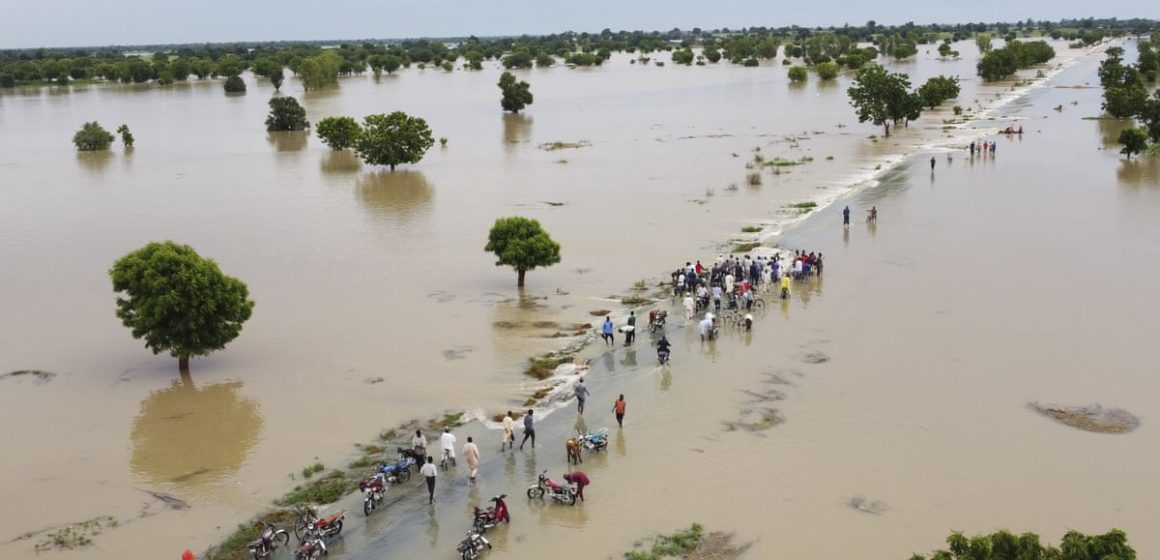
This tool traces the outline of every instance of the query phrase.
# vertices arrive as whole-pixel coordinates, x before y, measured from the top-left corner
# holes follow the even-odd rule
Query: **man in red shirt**
[[[590,484],[590,480],[585,473],[579,471],[563,474],[564,480],[575,487],[577,494],[581,501],[584,501],[583,489]]]

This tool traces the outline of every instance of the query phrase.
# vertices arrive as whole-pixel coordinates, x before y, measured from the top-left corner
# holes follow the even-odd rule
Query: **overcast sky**
[[[883,24],[916,23],[960,23],[1093,17],[1146,18],[1160,19],[1160,0],[1122,0],[1095,2],[1088,0],[791,0],[787,1],[637,0],[457,0],[228,0],[0,0],[0,48],[84,46],[238,41],[481,35],[539,34],[563,31],[636,30],[654,30],[759,26],[862,24],[871,19]]]

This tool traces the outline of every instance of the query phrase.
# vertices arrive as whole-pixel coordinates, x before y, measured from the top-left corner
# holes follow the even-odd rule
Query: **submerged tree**
[[[795,65],[788,70],[787,74],[791,82],[796,83],[801,83],[808,80],[808,70],[803,66]]]
[[[105,129],[96,121],[92,121],[83,124],[81,129],[74,134],[73,141],[78,151],[94,151],[107,150],[114,140],[114,136]]]
[[[224,89],[226,93],[244,93],[246,90],[246,86],[244,80],[239,76],[235,75],[227,78],[224,84]]]
[[[533,103],[533,95],[530,91],[530,85],[525,81],[518,81],[514,75],[506,71],[501,75],[498,85],[502,92],[501,105],[504,111],[516,113]]]
[[[498,218],[490,231],[485,250],[495,253],[497,259],[496,266],[509,266],[517,271],[517,287],[524,288],[526,272],[539,267],[548,267],[561,261],[560,245],[550,237],[537,220],[521,217]]]
[[[279,131],[300,131],[308,128],[310,124],[306,117],[305,109],[292,97],[276,97],[269,100],[270,112],[265,122],[268,131],[274,132]]]
[[[906,119],[913,120],[917,118],[915,104],[918,96],[909,92],[910,82],[907,74],[887,72],[882,66],[873,65],[860,69],[853,86],[848,89],[848,94],[858,114],[859,122],[869,121],[877,125],[885,127],[885,135],[890,136],[888,123]],[[922,109],[920,100],[918,110]]]
[[[958,97],[960,90],[959,81],[957,77],[949,77],[941,75],[931,78],[918,89],[918,93],[922,100],[924,106],[933,109],[944,102],[951,99]]]
[[[410,116],[400,111],[396,111],[389,114],[368,115],[364,118],[362,132],[352,146],[362,160],[371,165],[387,165],[393,171],[398,164],[418,163],[435,142],[425,119]]]
[[[1003,529],[989,535],[982,535],[969,538],[959,532],[952,533],[946,540],[949,550],[939,550],[929,556],[930,560],[1006,560],[1010,559],[1027,560],[1136,560],[1136,554],[1127,541],[1127,536],[1122,530],[1114,529],[1105,534],[1088,536],[1073,530],[1066,532],[1058,548],[1040,543],[1039,536],[1033,533],[1024,533],[1018,536]],[[915,554],[909,560],[928,560],[926,556]]]
[[[315,126],[316,134],[327,146],[336,151],[349,149],[353,147],[362,133],[362,128],[355,119],[345,116],[340,117],[327,117],[318,121]]]
[[[117,260],[109,272],[114,291],[118,293],[116,314],[131,331],[134,338],[144,338],[146,346],[156,354],[166,352],[178,359],[181,371],[188,371],[190,357],[203,356],[223,348],[240,334],[243,323],[250,318],[254,304],[244,283],[221,272],[214,261],[202,258],[189,246],[167,241],[162,243],[154,242]]]
[[[126,124],[121,124],[117,129],[117,133],[121,135],[122,141],[126,148],[129,148],[133,147],[135,139],[131,132]]]
[[[1130,160],[1132,155],[1142,153],[1147,147],[1148,135],[1142,130],[1135,127],[1122,130],[1118,137],[1118,141],[1122,146],[1120,153],[1123,154]]]

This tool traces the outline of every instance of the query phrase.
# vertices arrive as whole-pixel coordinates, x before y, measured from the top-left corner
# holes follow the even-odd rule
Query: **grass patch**
[[[817,207],[817,203],[813,201],[805,201],[788,205],[789,208],[795,209],[801,211],[809,211],[814,209]]]
[[[771,167],[790,167],[800,165],[804,163],[806,158],[799,160],[790,160],[782,158],[776,158],[766,162],[763,165]],[[808,161],[812,161],[811,157]]]
[[[463,420],[464,412],[458,412],[454,413],[447,413],[440,419],[430,424],[431,427],[436,429],[457,427],[463,424]]]
[[[524,373],[527,375],[537,379],[546,379],[552,376],[554,371],[561,363],[560,359],[552,355],[540,356],[529,358],[529,364]]]
[[[311,478],[314,474],[322,472],[325,468],[323,464],[317,462],[305,468],[302,471],[303,478],[307,479]]]
[[[644,305],[651,302],[652,300],[646,297],[639,295],[630,295],[624,297],[620,300],[622,304],[634,307]]]
[[[732,544],[732,535],[719,532],[706,533],[700,524],[694,522],[689,529],[678,531],[668,535],[659,535],[651,540],[651,546],[645,549],[642,543],[635,544],[634,549],[624,554],[626,560],[661,560],[669,558],[679,558],[685,560],[735,560],[748,550],[749,544],[739,545]]]
[[[748,186],[760,186],[762,183],[762,179],[760,173],[749,173],[746,178]]]
[[[333,471],[321,479],[299,486],[278,501],[278,505],[286,506],[314,504],[327,504],[335,502],[357,487],[356,483],[346,477],[345,473],[338,471]]]
[[[763,230],[763,226],[746,226],[741,228],[742,233],[757,233]]]
[[[758,242],[747,242],[743,243],[739,243],[734,246],[733,253],[743,253],[748,252],[758,247],[762,247],[762,243]]]
[[[376,458],[371,455],[366,455],[347,465],[349,469],[356,470],[368,468],[376,464]]]

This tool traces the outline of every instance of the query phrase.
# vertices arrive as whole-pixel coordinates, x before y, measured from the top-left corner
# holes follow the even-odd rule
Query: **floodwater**
[[[637,351],[592,349],[590,428],[610,423],[607,407],[619,391],[630,397],[628,426],[613,433],[610,456],[588,459],[591,501],[575,508],[527,505],[519,497],[538,471],[564,472],[560,439],[574,427],[571,411],[559,410],[542,423],[538,456],[493,457],[495,432],[483,434],[484,478],[472,491],[446,477],[435,511],[417,503],[418,491],[363,524],[353,520],[335,554],[450,553],[468,525],[468,505],[500,492],[512,494],[514,525],[496,532],[496,550],[579,558],[614,556],[641,536],[698,521],[755,542],[754,557],[837,555],[857,548],[867,557],[892,558],[937,546],[950,530],[1031,529],[1054,539],[1067,527],[1090,531],[1123,527],[1144,556],[1160,550],[1146,524],[1158,495],[1144,474],[1159,452],[1146,414],[1160,387],[1147,369],[1156,359],[1149,279],[1155,276],[1160,183],[1154,164],[1121,162],[1114,149],[1099,151],[1113,126],[1080,118],[1098,113],[1099,90],[1041,87],[993,112],[1025,125],[1023,140],[1002,138],[995,158],[945,157],[939,146],[990,131],[942,130],[947,108],[876,144],[866,138],[882,131],[856,122],[844,96],[849,81],[790,87],[783,66],[640,67],[618,57],[604,68],[527,70],[537,101],[524,116],[500,115],[494,68],[478,73],[412,69],[395,76],[344,79],[336,89],[304,95],[287,85],[313,118],[402,110],[424,117],[449,143],[403,171],[372,170],[302,134],[266,134],[262,126],[270,86],[252,82],[245,97],[225,97],[216,81],[163,88],[99,87],[11,92],[0,96],[0,310],[0,372],[35,368],[59,374],[50,381],[0,379],[0,443],[5,449],[0,496],[15,507],[1,517],[11,535],[109,514],[123,522],[85,555],[117,559],[206,547],[295,483],[288,477],[316,460],[336,466],[381,429],[447,409],[500,411],[522,401],[535,385],[519,373],[525,357],[568,342],[535,322],[593,322],[588,310],[624,308],[605,298],[693,258],[710,259],[747,224],[785,232],[780,243],[826,253],[827,277],[766,312],[753,333],[702,346],[688,328],[670,328],[676,344],[671,371],[658,370],[642,335]],[[242,335],[227,350],[194,362],[192,377],[180,379],[173,360],[147,352],[116,320],[106,270],[118,256],[158,238],[188,243],[249,285],[257,306]],[[482,247],[492,220],[513,213],[538,218],[563,246],[563,263],[531,273],[523,296]],[[1025,410],[1031,400],[1124,407],[1144,417],[1143,428],[1126,436],[1092,435],[1058,426]],[[898,66],[918,82],[939,73],[963,76],[962,106],[981,108],[1019,93],[973,81],[974,47],[964,43],[960,62],[921,58]],[[91,119],[131,126],[139,147],[94,157],[71,152],[71,131]],[[744,180],[755,147],[767,158],[814,159],[751,188]],[[1096,83],[1094,55],[1051,78],[1058,87]],[[880,208],[878,227],[836,228],[837,210]],[[786,422],[767,431],[725,430],[725,423],[750,421],[772,406]],[[924,145],[939,152],[934,175],[923,160],[870,180]],[[844,197],[805,221],[787,204]],[[188,510],[170,511],[142,490],[165,491],[190,503]],[[855,497],[886,506],[879,516],[848,507]],[[31,542],[0,545],[0,557],[24,557]],[[589,147],[546,151],[541,143],[589,141]]]

